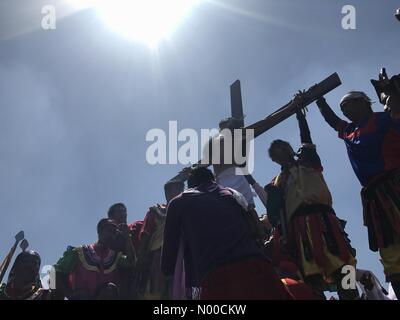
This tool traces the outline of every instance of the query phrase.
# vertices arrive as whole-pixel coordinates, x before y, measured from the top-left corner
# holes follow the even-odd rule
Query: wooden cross
[[[296,113],[298,106],[292,104],[292,100],[265,118],[250,125],[244,127],[243,110],[240,83],[239,79],[231,85],[231,111],[232,117],[242,120],[243,128],[245,130],[250,129],[254,130],[254,138],[259,136]],[[313,86],[303,93],[302,107],[306,107],[318,99],[341,85],[341,81],[337,73],[334,73],[319,83]],[[208,166],[212,164],[204,165],[201,160],[192,166],[193,167],[186,168],[169,181],[183,181],[187,180],[191,168],[198,166]]]

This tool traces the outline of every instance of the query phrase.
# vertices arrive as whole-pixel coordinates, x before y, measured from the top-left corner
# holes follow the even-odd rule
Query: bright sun
[[[155,46],[162,39],[168,37],[175,29],[181,21],[200,0],[92,0],[92,4],[98,13],[112,30],[132,39],[143,42],[151,46]]]

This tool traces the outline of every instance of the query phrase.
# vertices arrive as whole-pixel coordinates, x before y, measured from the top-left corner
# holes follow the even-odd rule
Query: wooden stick
[[[0,283],[1,283],[7,270],[10,263],[17,247],[19,242],[24,239],[24,233],[25,232],[21,231],[15,236],[15,242],[13,246],[11,248],[9,252],[1,265],[0,278]]]

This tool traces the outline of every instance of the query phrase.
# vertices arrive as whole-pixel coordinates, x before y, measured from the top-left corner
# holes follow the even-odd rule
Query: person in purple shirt
[[[387,281],[391,282],[398,298],[400,298],[400,119],[400,75],[391,78],[387,77],[386,73],[383,69],[378,80],[371,80],[381,102],[384,106],[385,112],[373,112],[370,99],[364,92],[352,91],[345,95],[340,102],[340,106],[343,113],[351,122],[349,123],[339,118],[329,106],[324,98],[318,99],[317,104],[322,115],[329,125],[338,132],[339,138],[344,140],[352,167],[362,186],[361,194],[364,214],[364,225],[368,228],[369,246],[372,251],[379,251]]]
[[[168,276],[174,274],[180,243],[184,243],[184,255],[186,282],[186,286],[192,293],[192,288],[201,293],[195,298],[208,299],[292,299],[290,295],[278,277],[269,261],[264,255],[254,231],[256,217],[252,216],[247,210],[247,202],[241,194],[232,189],[222,187],[216,183],[213,173],[205,167],[194,169],[189,178],[188,183],[188,189],[168,204],[161,263],[162,271]]]

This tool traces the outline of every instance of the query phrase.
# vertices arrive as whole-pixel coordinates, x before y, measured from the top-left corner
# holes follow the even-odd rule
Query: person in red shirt
[[[129,268],[132,272],[134,264],[133,257],[121,253],[120,232],[116,223],[112,220],[106,218],[99,221],[97,226],[98,238],[97,242],[89,245],[85,245],[73,248],[69,247],[62,257],[54,266],[56,273],[56,290],[60,292],[69,299],[95,299],[99,290],[111,282],[120,289],[124,283],[121,271]]]

